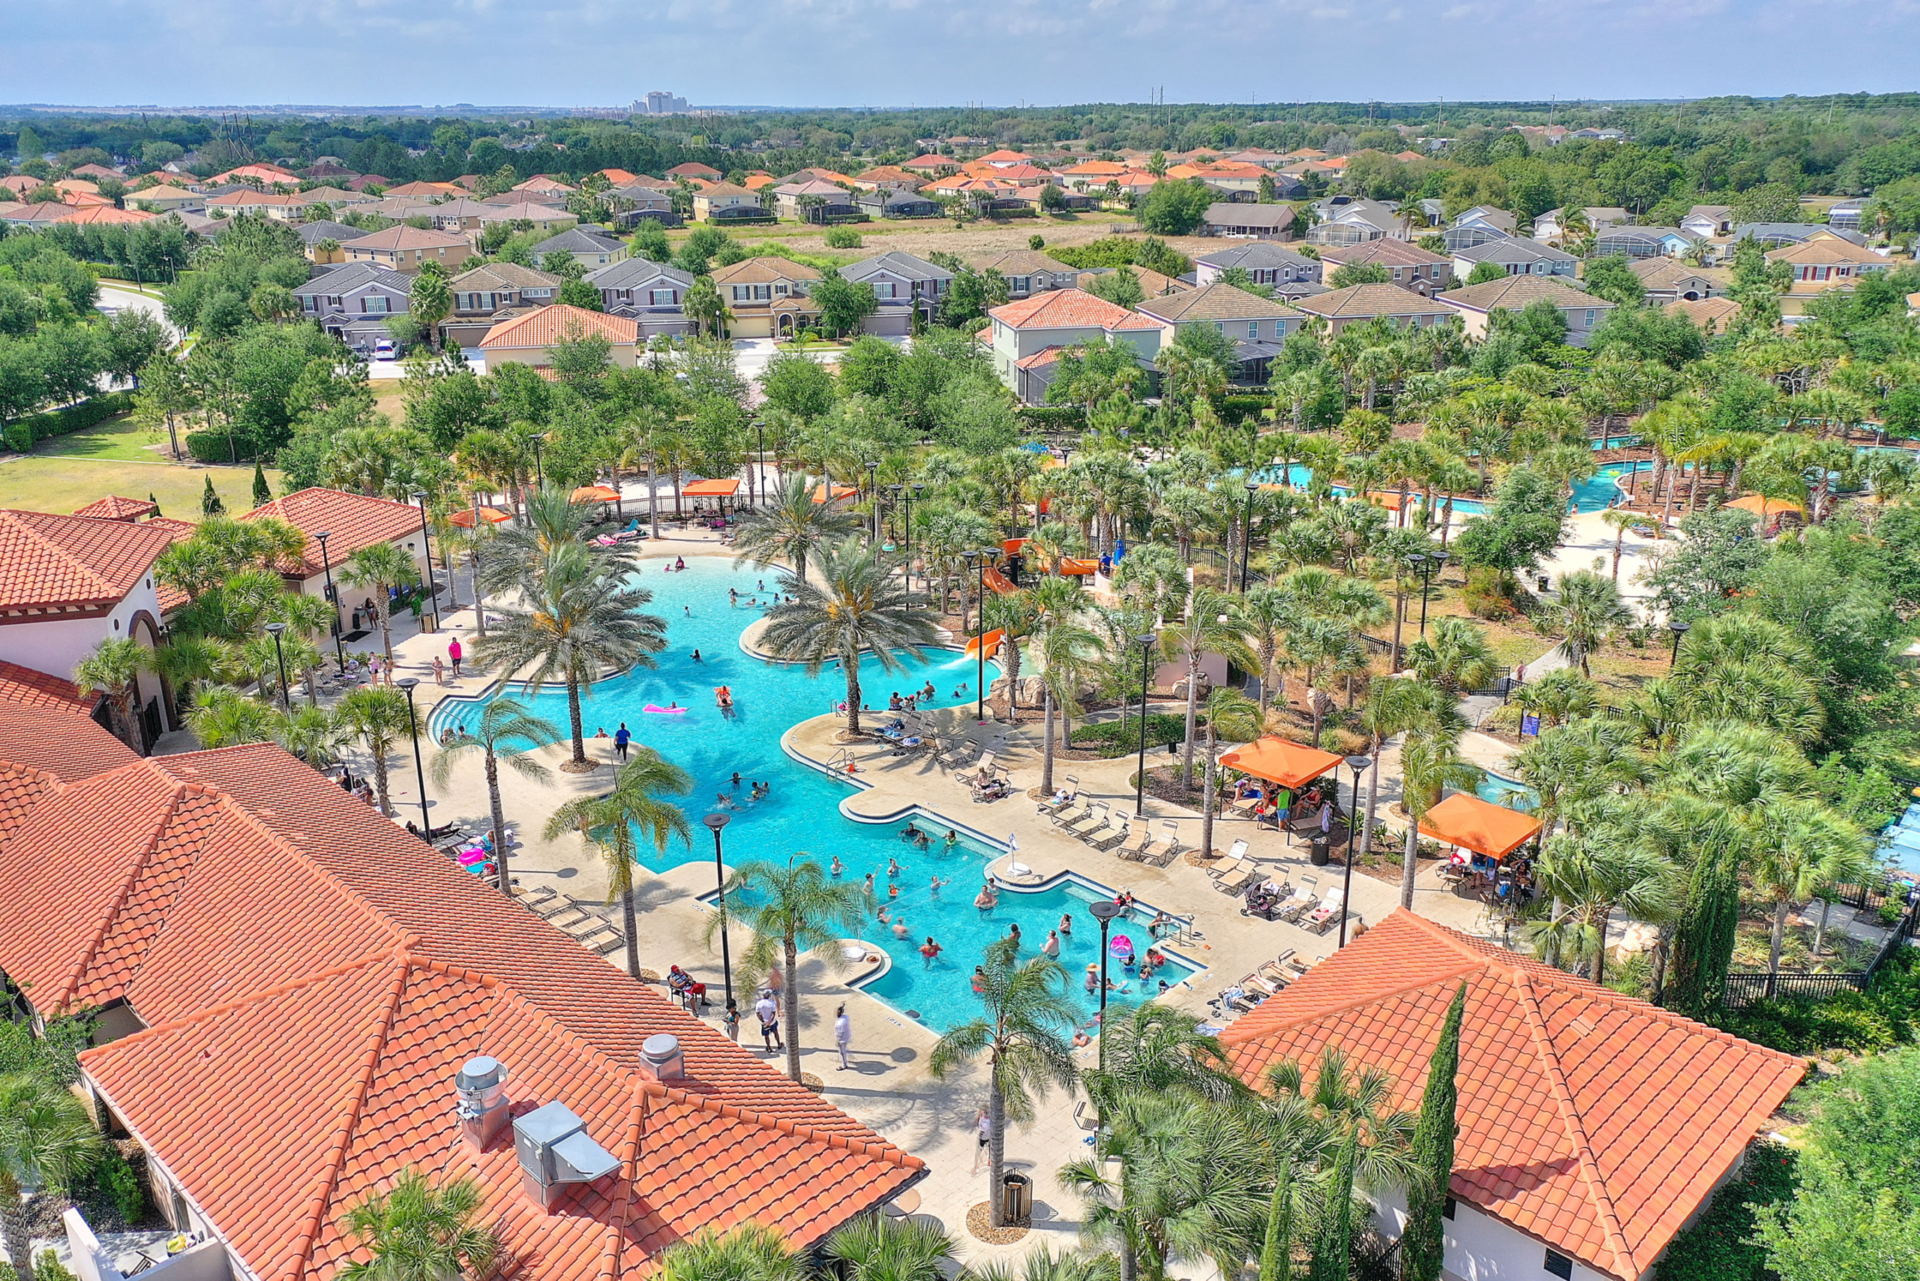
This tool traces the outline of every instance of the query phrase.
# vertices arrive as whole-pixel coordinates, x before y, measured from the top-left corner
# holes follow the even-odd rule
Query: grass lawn
[[[153,496],[166,516],[193,521],[199,520],[202,489],[208,475],[230,514],[251,510],[252,468],[189,466],[158,461],[138,462],[76,454],[37,454],[0,463],[0,507],[66,513],[109,494],[138,498]],[[277,495],[281,481],[279,472],[269,469],[265,474]]]
[[[146,428],[135,422],[130,415],[122,415],[83,430],[43,441],[35,451],[36,456],[59,456],[130,462],[165,462],[160,450],[167,440],[164,428]]]

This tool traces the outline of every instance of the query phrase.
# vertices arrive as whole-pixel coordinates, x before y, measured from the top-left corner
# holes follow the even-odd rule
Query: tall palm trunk
[[[488,788],[498,890],[505,895],[511,893],[508,869],[504,814],[499,782],[497,758],[490,744],[485,750],[485,774]]]
[[[649,537],[658,539],[658,496],[657,489],[658,467],[658,455],[650,455],[647,483],[648,490]]]
[[[1401,905],[1411,911],[1417,869],[1418,847],[1418,816],[1410,802],[1410,795],[1402,798],[1408,812],[1408,824],[1404,846],[1401,892]],[[1349,857],[1353,854],[1350,848]]]
[[[789,932],[784,938],[784,955],[785,971],[783,1016],[788,1064],[788,1075],[796,1084],[802,1081],[800,1061],[799,1038],[800,1029],[797,975],[798,952],[796,936]]]
[[[1041,789],[1044,796],[1051,797],[1054,790],[1053,777],[1056,739],[1054,721],[1054,704],[1050,683],[1043,686],[1043,723],[1044,727],[1043,768]]]
[[[386,756],[386,744],[378,744],[373,752],[373,766],[376,797],[380,811],[390,819],[393,815],[393,809],[390,803],[388,785],[388,772]]]
[[[376,604],[376,615],[380,621],[385,662],[388,671],[387,680],[391,679],[390,672],[392,661],[391,618],[392,600],[389,584],[379,584],[376,589],[382,593],[382,597]]]
[[[1391,670],[1396,673],[1401,670],[1402,632],[1406,609],[1406,592],[1401,579],[1396,573],[1396,591],[1394,629],[1392,648]]]
[[[1217,746],[1217,739],[1210,716],[1206,736],[1206,748],[1203,759],[1203,790],[1201,850],[1210,855],[1213,850],[1213,837],[1216,802],[1216,773],[1215,758]]]
[[[484,608],[484,598],[479,577],[481,571],[479,550],[476,544],[470,550],[470,575],[472,583],[475,606],[477,635],[483,640],[486,636],[486,624]]]
[[[1258,649],[1260,685],[1260,696],[1258,701],[1260,730],[1265,731],[1270,702],[1271,680],[1277,649],[1277,645],[1270,639],[1261,641]]]
[[[0,1170],[0,1229],[4,1230],[8,1248],[8,1256],[19,1281],[33,1281],[32,1259],[29,1247],[30,1235],[29,1202],[23,1199],[21,1187],[10,1174]]]
[[[578,682],[569,676],[567,690],[572,752],[571,764],[582,766],[588,764],[584,749],[583,716]]]
[[[1791,903],[1784,897],[1780,897],[1775,900],[1769,950],[1769,958],[1768,971],[1778,971],[1784,944],[1784,934]]]
[[[1005,1097],[998,1083],[996,1062],[989,1069],[993,1078],[990,1085],[989,1106],[989,1150],[990,1184],[988,1199],[991,1225],[995,1227],[1007,1226],[1002,1193],[1004,1174],[1006,1117]]]
[[[840,659],[846,679],[846,698],[847,732],[852,735],[862,734],[860,717],[861,707],[861,688],[859,672],[859,653],[857,649],[850,652],[843,651]]]
[[[637,911],[629,872],[628,883],[621,893],[623,921],[626,943],[627,960],[630,976],[637,980],[640,976],[640,967],[637,943]],[[505,876],[505,860],[500,863],[500,873],[503,880]],[[498,837],[495,844],[498,848]]]
[[[1190,789],[1192,782],[1197,712],[1197,692],[1201,656],[1197,650],[1189,653],[1187,680],[1188,687],[1185,717],[1185,739],[1183,750],[1182,787]]]

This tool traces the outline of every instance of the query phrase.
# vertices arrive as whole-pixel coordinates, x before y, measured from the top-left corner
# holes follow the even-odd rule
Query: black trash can
[[[1316,831],[1310,836],[1310,863],[1315,866],[1327,866],[1330,861],[1330,838],[1328,834]]]
[[[1026,1176],[1018,1173],[1008,1173],[1003,1180],[1003,1214],[1010,1223],[1025,1223],[1031,1219],[1033,1201],[1031,1180]]]

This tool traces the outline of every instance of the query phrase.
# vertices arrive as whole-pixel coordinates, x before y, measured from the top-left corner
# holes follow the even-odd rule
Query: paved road
[[[178,342],[182,336],[166,320],[161,303],[157,298],[107,282],[101,282],[98,304],[99,309],[110,314],[122,310],[133,310],[147,313],[160,323],[171,341]]]

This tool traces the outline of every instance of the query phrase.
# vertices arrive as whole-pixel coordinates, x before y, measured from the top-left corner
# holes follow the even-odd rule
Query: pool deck
[[[1017,1257],[1037,1242],[1060,1248],[1076,1242],[1080,1203],[1055,1179],[1057,1168],[1085,1152],[1069,1100],[1056,1096],[1041,1106],[1035,1122],[1008,1135],[1009,1166],[1035,1178],[1034,1231],[1019,1245],[996,1247],[977,1242],[965,1231],[966,1210],[986,1198],[987,1175],[973,1172],[973,1118],[985,1099],[984,1074],[972,1069],[936,1082],[925,1068],[937,1035],[829,971],[824,961],[807,958],[799,974],[804,1069],[825,1081],[825,1097],[929,1164],[920,1210],[956,1236],[964,1262]],[[854,746],[857,785],[840,809],[856,821],[889,821],[914,810],[998,844],[1016,835],[1020,860],[1043,878],[1070,871],[1193,919],[1198,938],[1181,951],[1208,968],[1168,995],[1175,1004],[1205,1017],[1208,998],[1283,951],[1316,961],[1334,951],[1338,936],[1240,915],[1241,900],[1215,890],[1205,872],[1181,859],[1160,870],[1094,850],[1058,832],[1027,795],[1041,775],[1038,725],[975,724],[969,707],[933,712],[944,731],[994,747],[1017,787],[1013,796],[993,804],[974,804],[966,788],[929,756],[894,757],[880,741]],[[596,854],[571,833],[549,843],[538,828],[562,801],[606,787],[611,769],[571,775],[555,769],[544,783],[501,770],[504,809],[520,840],[509,869],[523,891],[543,887],[567,894],[617,927],[619,906],[603,906],[608,880]],[[659,972],[678,963],[718,994],[722,989],[721,959],[701,941],[708,911],[699,898],[715,887],[712,863],[692,862],[657,876],[642,872],[637,890],[641,965]],[[398,675],[416,675],[423,723],[441,697],[484,694],[495,682],[471,675],[435,686],[430,663],[455,633],[471,649],[475,619],[470,607],[448,616],[440,632],[397,641]],[[1340,882],[1342,866],[1311,867],[1305,846],[1241,820],[1222,820],[1214,829],[1217,848],[1247,838],[1250,856],[1282,879],[1316,878],[1320,894]],[[1056,763],[1056,781],[1077,774],[1084,797],[1109,801],[1117,814],[1133,812],[1130,759]],[[489,805],[478,759],[461,763],[445,788],[431,788],[433,818],[484,822]],[[817,717],[791,727],[782,740],[790,756],[821,769],[838,751],[839,718]],[[1468,931],[1479,922],[1480,906],[1441,890],[1429,869],[1421,876],[1414,909],[1431,918]],[[1377,922],[1398,903],[1398,886],[1356,874],[1351,901],[1360,921]],[[707,531],[690,531],[644,546],[651,555],[730,556]],[[855,1035],[854,1068],[840,1071],[828,1035],[836,1005],[847,1004]],[[398,814],[418,815],[418,793],[410,761],[393,761],[390,786]],[[1183,842],[1199,841],[1198,815],[1148,797],[1147,817],[1179,819]],[[1395,798],[1393,748],[1383,758],[1380,815]],[[612,742],[589,739],[588,755],[611,765]],[[551,768],[567,759],[564,743],[537,754]],[[1477,757],[1505,753],[1492,739],[1469,745]],[[752,997],[736,974],[736,995],[745,1006]],[[624,968],[624,948],[606,959]],[[767,1057],[773,1071],[785,1065],[781,1055]],[[755,1040],[750,1019],[742,1041]],[[357,772],[367,763],[348,754]]]

